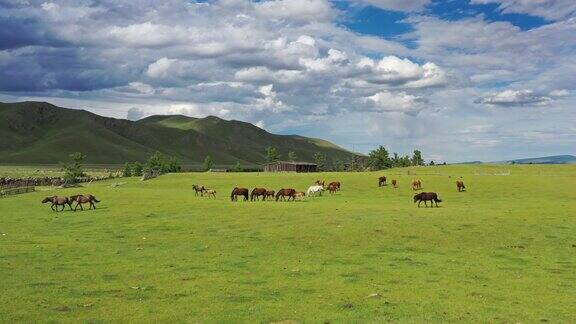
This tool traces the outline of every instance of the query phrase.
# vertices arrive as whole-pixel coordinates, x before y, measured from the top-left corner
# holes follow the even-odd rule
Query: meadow
[[[136,178],[113,179],[71,189],[39,188],[37,192],[0,199],[0,319],[4,322],[280,322],[451,322],[576,322],[576,205],[576,166],[500,165],[469,165],[408,168],[365,173],[271,174],[261,173],[200,173],[168,174],[144,183]],[[231,188],[260,186],[275,190],[288,186],[304,192],[316,179],[339,180],[343,189],[336,194],[293,202],[229,202]],[[39,202],[44,196],[90,193],[101,199],[97,210],[55,213]],[[440,208],[416,208],[409,182],[416,178],[422,179],[424,191],[436,191],[443,201]],[[217,199],[195,197],[191,187],[195,182],[217,190]],[[380,174],[399,181],[399,188],[376,186]],[[458,193],[454,182],[462,176],[468,191]]]

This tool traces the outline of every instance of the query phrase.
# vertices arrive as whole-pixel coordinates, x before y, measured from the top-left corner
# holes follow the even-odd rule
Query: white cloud
[[[427,5],[431,3],[431,0],[353,0],[353,1],[377,7],[388,10],[401,11],[409,12],[420,11],[424,9]]]
[[[476,102],[490,105],[507,106],[541,106],[550,104],[552,102],[552,98],[548,96],[534,93],[532,90],[510,90],[510,89],[488,95],[477,99]]]
[[[576,15],[576,2],[572,0],[471,0],[471,4],[489,4],[494,3],[499,4],[499,10],[507,14],[513,13],[520,14],[527,14],[542,17],[551,20],[559,20]]]

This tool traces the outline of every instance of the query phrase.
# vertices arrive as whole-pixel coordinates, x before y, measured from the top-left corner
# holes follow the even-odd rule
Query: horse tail
[[[442,202],[442,200],[437,197],[435,197],[434,200],[436,202]]]
[[[94,202],[95,202],[99,203],[100,201],[94,196],[92,196]]]

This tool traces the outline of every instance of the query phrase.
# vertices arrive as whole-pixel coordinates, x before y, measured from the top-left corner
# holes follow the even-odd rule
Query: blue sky
[[[446,0],[352,0],[348,1],[296,0],[131,1],[93,0],[30,1],[0,0],[0,101],[45,100],[65,107],[85,109],[107,116],[135,119],[154,114],[182,114],[200,117],[210,115],[247,121],[274,133],[305,135],[328,139],[349,149],[365,152],[381,144],[401,155],[420,148],[429,161],[501,160],[528,156],[576,153],[575,99],[576,61],[576,2],[572,0]]]

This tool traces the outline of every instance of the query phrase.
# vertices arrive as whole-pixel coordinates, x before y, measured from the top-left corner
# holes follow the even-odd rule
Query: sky
[[[525,157],[576,153],[576,0],[333,0],[222,0],[200,1],[170,0],[163,1],[61,0],[52,2],[31,0],[0,0],[0,102],[32,100],[47,101],[60,106],[88,110],[101,115],[134,120],[156,114],[182,114],[194,117],[214,116],[250,122],[272,133],[302,135],[327,139],[348,149],[365,153],[383,144],[389,151],[405,154],[421,149],[426,160],[435,162],[494,161]]]

